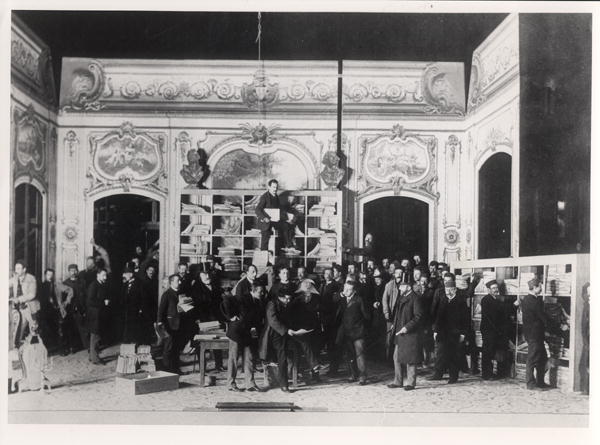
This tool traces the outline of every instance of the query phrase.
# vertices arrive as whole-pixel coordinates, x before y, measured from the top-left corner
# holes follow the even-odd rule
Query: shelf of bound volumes
[[[458,262],[452,265],[457,277],[457,286],[465,288],[468,280],[474,276],[482,278],[475,289],[471,308],[477,346],[481,347],[481,335],[479,328],[481,319],[480,308],[481,299],[488,293],[485,283],[493,279],[498,282],[503,302],[512,322],[512,341],[511,347],[514,358],[516,378],[525,381],[525,367],[527,356],[527,343],[523,336],[522,315],[520,309],[520,303],[523,297],[529,293],[528,282],[533,278],[538,278],[543,284],[544,312],[547,320],[545,339],[545,344],[548,356],[548,367],[550,383],[564,391],[576,391],[580,389],[579,365],[582,351],[581,323],[583,303],[583,287],[589,280],[589,254],[573,254],[571,255],[560,255],[481,260]]]
[[[224,272],[233,275],[239,275],[244,265],[250,265],[260,245],[260,231],[257,226],[256,208],[259,198],[266,190],[184,190],[180,193],[180,237],[179,254],[180,260],[191,264],[204,262],[209,254],[221,263]],[[284,249],[279,234],[275,231],[270,240],[269,249],[275,251],[277,264],[284,264],[291,267],[303,266],[317,273],[335,262],[341,263],[342,191],[323,191],[301,190],[292,192],[279,192],[280,201],[288,201],[290,207],[294,209],[296,216],[293,248]]]

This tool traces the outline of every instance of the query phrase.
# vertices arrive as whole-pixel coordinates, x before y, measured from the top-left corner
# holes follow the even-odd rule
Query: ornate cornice
[[[302,110],[309,107],[325,110],[332,113],[336,111],[337,97],[337,62],[265,62],[259,70],[255,61],[166,61],[65,58],[63,64],[60,108],[64,111],[114,111],[136,109],[150,111],[160,109],[187,110],[209,110],[219,109],[243,112],[251,112],[265,107],[285,111]],[[258,100],[257,88],[264,85],[264,100]]]
[[[344,61],[343,96],[345,113],[362,112],[370,108],[379,113],[384,112],[420,115],[463,117],[465,113],[464,70],[462,63],[387,62],[362,62]]]

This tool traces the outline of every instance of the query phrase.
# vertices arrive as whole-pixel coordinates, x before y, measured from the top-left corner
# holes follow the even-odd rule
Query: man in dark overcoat
[[[483,380],[505,378],[508,374],[507,370],[508,360],[498,360],[503,357],[507,358],[508,354],[508,330],[506,314],[500,296],[499,287],[496,280],[491,280],[486,283],[489,293],[481,299],[481,320],[480,329],[482,336],[482,360],[481,367]],[[497,374],[493,375],[493,359],[497,359]]]
[[[421,322],[424,312],[422,302],[419,295],[413,291],[406,275],[405,276],[399,288],[400,291],[392,329],[395,347],[393,356],[394,360],[394,380],[392,384],[388,385],[389,388],[395,388],[404,387],[405,390],[411,390],[415,388],[416,384],[416,369],[418,364],[422,363],[423,357],[421,342]]]
[[[261,391],[254,381],[254,360],[258,355],[258,341],[259,333],[263,331],[265,313],[263,304],[264,286],[254,282],[250,289],[250,293],[241,296],[227,297],[223,303],[223,312],[228,321],[226,335],[230,339],[228,365],[228,383],[230,391],[240,391],[236,384],[237,368],[237,360],[239,353],[243,354],[243,360],[245,387],[246,391]]]
[[[526,369],[526,382],[527,388],[531,390],[548,388],[549,386],[544,381],[544,377],[546,370],[547,355],[544,343],[546,324],[546,319],[542,294],[542,284],[539,279],[534,278],[528,282],[529,292],[523,299],[521,303],[521,307],[523,322],[523,333],[528,347]]]
[[[356,382],[358,379],[360,385],[367,385],[367,371],[365,351],[365,342],[368,323],[370,322],[371,312],[362,298],[356,291],[356,282],[349,280],[344,285],[338,308],[339,326],[336,344],[344,349],[348,362],[350,373],[349,382]]]
[[[278,365],[278,378],[280,389],[284,392],[290,392],[288,381],[288,362],[287,355],[290,344],[295,335],[295,331],[291,329],[290,302],[292,298],[290,293],[284,289],[280,289],[277,297],[268,301],[266,308],[266,325],[261,336],[259,354],[260,358],[264,360],[268,360],[270,351],[274,351]]]
[[[457,293],[455,281],[451,280],[446,280],[444,284],[445,288],[445,296],[440,299],[433,325],[434,339],[439,347],[436,349],[439,356],[436,360],[434,375],[430,378],[433,380],[440,380],[446,368],[449,372],[449,378],[448,383],[455,383],[458,379],[458,374],[464,357],[461,346],[465,339],[469,329],[470,321],[468,307],[463,296]]]
[[[296,336],[295,340],[303,353],[310,368],[311,379],[315,382],[320,381],[318,355],[322,331],[322,311],[320,303],[320,297],[311,279],[306,279],[300,283],[298,288],[295,293],[295,297],[290,304],[290,318],[291,328],[296,331],[302,330],[307,331],[305,334]]]
[[[158,308],[157,323],[165,328],[168,335],[163,341],[163,366],[168,372],[180,373],[179,364],[179,355],[184,345],[181,318],[182,311],[178,308],[179,299],[178,292],[180,281],[179,275],[175,274],[169,277],[169,288],[162,294]]]
[[[86,310],[85,306],[86,294],[85,281],[79,275],[77,264],[70,264],[68,267],[69,276],[63,281],[63,284],[72,288],[73,290],[73,298],[71,301],[71,305],[72,315],[81,339],[81,343],[84,349],[89,349],[89,333],[85,317],[86,317]]]
[[[336,314],[339,301],[339,293],[342,287],[338,282],[333,279],[333,268],[326,268],[323,273],[323,281],[320,288],[320,298],[324,331],[323,336],[323,341],[326,347],[329,364],[328,375],[332,376],[337,374],[340,360],[339,348],[336,347],[336,339],[338,327],[336,323]]]
[[[143,313],[142,300],[142,292],[139,280],[135,275],[132,265],[126,265],[123,272],[122,295],[122,301],[125,306],[125,325],[123,339],[124,343],[130,343],[143,344],[145,340],[143,322],[142,317]]]
[[[95,364],[104,364],[99,355],[99,346],[102,333],[105,329],[107,310],[110,303],[109,290],[107,282],[108,275],[106,269],[98,268],[96,271],[96,279],[88,286],[86,302],[88,329],[90,333],[90,339],[89,360]]]
[[[196,321],[203,322],[218,321],[221,325],[221,327],[225,327],[225,318],[221,310],[221,306],[223,299],[221,289],[213,282],[213,278],[208,271],[200,271],[198,279],[194,281],[191,290],[192,301],[194,306],[192,318],[194,322],[188,329],[187,337],[191,340],[198,330]],[[223,370],[222,351],[219,349],[213,351],[215,362],[215,369],[219,371]]]

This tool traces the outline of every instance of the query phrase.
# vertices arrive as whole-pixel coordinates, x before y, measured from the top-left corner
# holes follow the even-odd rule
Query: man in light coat
[[[19,260],[15,263],[14,274],[10,281],[10,300],[19,313],[20,317],[20,322],[14,337],[14,347],[18,348],[24,340],[32,327],[37,327],[37,319],[40,308],[40,304],[37,298],[37,282],[35,277],[27,272],[26,266],[23,260]]]
[[[393,345],[393,340],[391,332],[392,326],[394,320],[396,303],[399,295],[399,287],[402,280],[404,271],[400,268],[396,268],[394,272],[393,278],[386,284],[381,302],[383,314],[387,325],[386,348],[386,357],[390,357]]]

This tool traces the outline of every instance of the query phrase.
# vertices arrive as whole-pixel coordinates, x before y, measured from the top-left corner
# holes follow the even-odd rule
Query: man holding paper
[[[291,223],[294,223],[296,212],[289,205],[281,203],[277,193],[278,189],[278,181],[272,178],[268,183],[268,190],[259,199],[255,212],[258,219],[258,228],[261,232],[260,250],[268,250],[268,244],[271,233],[271,228],[277,228],[283,238],[284,247],[293,247],[293,237],[294,231],[286,227],[288,219],[288,213],[294,216]]]

